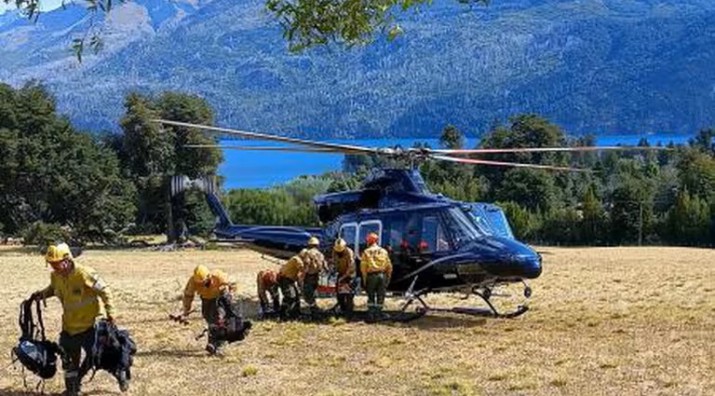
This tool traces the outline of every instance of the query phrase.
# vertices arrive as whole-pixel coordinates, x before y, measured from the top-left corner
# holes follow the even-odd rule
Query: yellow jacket
[[[308,249],[304,262],[305,272],[308,274],[317,274],[321,272],[325,267],[325,260],[324,255],[320,252],[318,248],[313,247],[313,248]]]
[[[337,252],[333,251],[332,256],[332,261],[334,266],[338,273],[339,279],[345,278],[349,278],[353,276],[355,272],[354,252],[348,247],[346,247],[342,254],[338,254]]]
[[[41,292],[44,298],[55,296],[59,298],[63,308],[62,329],[70,335],[78,334],[94,326],[95,320],[106,312],[107,316],[115,316],[111,290],[92,268],[75,263],[74,268],[66,277],[52,272],[50,285]],[[101,298],[104,307],[98,302]]]
[[[184,290],[183,302],[184,312],[187,313],[191,310],[191,308],[195,294],[197,294],[203,299],[213,299],[217,298],[226,292],[234,292],[236,287],[234,282],[230,281],[227,274],[220,270],[214,270],[209,276],[210,282],[208,286],[202,283],[194,282],[193,277],[190,278],[187,283]]]
[[[280,276],[288,278],[295,281],[299,281],[299,278],[303,275],[305,268],[303,261],[297,254],[288,260],[280,269],[279,272]]]
[[[392,264],[388,252],[377,244],[376,244],[369,247],[362,252],[361,259],[361,265],[360,265],[363,281],[367,278],[367,273],[384,272],[389,280],[392,274]]]

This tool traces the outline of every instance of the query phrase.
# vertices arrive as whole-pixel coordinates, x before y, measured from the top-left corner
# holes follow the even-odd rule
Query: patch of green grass
[[[258,372],[258,368],[254,366],[250,365],[248,365],[243,368],[241,373],[242,377],[245,377],[256,376]]]

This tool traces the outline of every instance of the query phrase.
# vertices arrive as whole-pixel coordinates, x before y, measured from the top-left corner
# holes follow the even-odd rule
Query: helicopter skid
[[[475,286],[470,289],[465,297],[467,299],[470,295],[474,295],[482,299],[489,308],[459,307],[445,308],[431,307],[421,298],[433,290],[425,289],[414,292],[412,291],[416,281],[416,277],[406,295],[407,301],[402,305],[401,312],[406,313],[408,308],[416,301],[422,306],[418,306],[415,311],[421,316],[431,312],[443,312],[482,317],[499,318],[505,319],[514,318],[522,315],[530,309],[526,303],[519,305],[515,310],[508,312],[499,312],[489,299],[497,295],[492,292],[492,288],[488,286]],[[526,283],[522,281],[524,285],[523,295],[527,299],[531,296],[532,290]]]

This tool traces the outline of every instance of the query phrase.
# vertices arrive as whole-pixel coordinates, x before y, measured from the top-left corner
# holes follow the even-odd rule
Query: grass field
[[[281,395],[304,394],[327,395],[401,394],[416,395],[518,394],[539,395],[620,395],[631,394],[714,395],[715,387],[715,250],[672,248],[605,248],[573,249],[543,248],[545,273],[531,284],[534,291],[528,314],[513,320],[485,319],[436,314],[407,323],[370,325],[339,320],[324,324],[259,322],[245,342],[231,345],[223,358],[205,356],[202,341],[193,340],[202,327],[199,315],[186,327],[167,321],[167,314],[179,310],[181,290],[193,267],[200,263],[225,270],[237,279],[248,315],[255,315],[255,272],[273,266],[249,251],[187,251],[166,253],[141,251],[87,251],[79,260],[97,269],[114,288],[119,312],[118,324],[131,330],[139,346],[130,395]],[[3,355],[0,377],[0,395],[33,394],[24,390],[19,365],[10,368],[9,351],[18,338],[17,313],[20,300],[49,282],[48,270],[39,255],[29,255],[20,250],[6,248],[0,251],[0,351]],[[84,385],[85,392],[94,395],[120,394],[116,383],[107,373],[98,373],[93,382]],[[60,317],[59,303],[49,299],[45,320],[50,335],[56,339]],[[442,295],[430,299],[435,305],[464,304],[456,296]],[[48,392],[62,391],[61,373],[47,383]],[[364,309],[364,298],[359,298],[359,309]]]

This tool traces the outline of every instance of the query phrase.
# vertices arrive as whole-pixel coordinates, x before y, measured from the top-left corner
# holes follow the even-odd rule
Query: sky
[[[62,3],[62,0],[39,0],[40,6],[41,11],[49,11],[60,7]],[[2,14],[8,10],[16,8],[14,7],[15,0],[10,0],[10,4],[6,4],[4,0],[0,0],[0,14]],[[72,2],[72,0],[66,0],[67,5]]]

